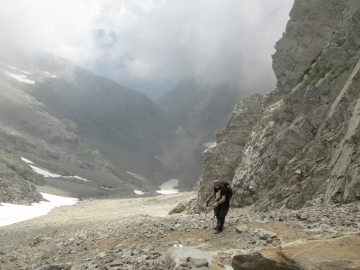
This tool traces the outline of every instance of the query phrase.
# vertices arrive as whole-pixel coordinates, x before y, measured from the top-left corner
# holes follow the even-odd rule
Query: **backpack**
[[[229,183],[224,181],[219,184],[225,186],[226,190],[226,202],[229,202],[233,194],[233,192],[231,187]]]

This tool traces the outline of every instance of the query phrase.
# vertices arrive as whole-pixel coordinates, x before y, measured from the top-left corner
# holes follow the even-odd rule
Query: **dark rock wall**
[[[283,207],[297,209],[311,204],[316,199],[325,202],[349,202],[360,199],[360,182],[358,177],[360,162],[358,151],[360,95],[359,88],[360,26],[360,1],[330,1],[322,0],[310,1],[296,0],[290,14],[291,18],[286,27],[286,31],[276,45],[276,52],[273,56],[273,69],[278,80],[277,88],[263,96],[249,97],[236,106],[227,126],[217,137],[217,146],[204,152],[203,172],[197,186],[199,193],[197,202],[193,204],[194,210],[199,210],[211,189],[213,176],[231,181],[234,189],[233,205],[240,207],[247,205],[253,205],[259,210],[265,211]]]

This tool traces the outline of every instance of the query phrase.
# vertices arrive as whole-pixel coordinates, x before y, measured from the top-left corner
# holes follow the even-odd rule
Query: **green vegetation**
[[[20,160],[16,159],[9,155],[4,152],[4,151],[0,150],[0,179],[21,179],[21,177],[20,177],[18,173],[19,173],[22,174],[27,170],[25,163],[21,162]],[[19,172],[17,173],[14,171]]]
[[[2,150],[0,150],[0,201],[4,202],[17,203],[21,203],[38,202],[42,197],[37,191],[35,187],[34,183],[39,184],[44,184],[44,179],[37,176],[27,164],[19,159],[8,154]]]
[[[290,166],[291,168],[295,168],[298,164],[298,161],[295,161],[291,163]]]
[[[130,172],[126,172],[134,178],[132,179],[138,180],[138,185],[141,186],[145,187],[152,190],[156,190],[157,189],[157,185],[156,187],[155,183],[141,175],[134,173]]]

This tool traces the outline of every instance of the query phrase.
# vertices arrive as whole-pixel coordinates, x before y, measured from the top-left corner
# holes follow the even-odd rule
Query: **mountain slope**
[[[180,163],[184,165],[184,170],[192,170],[190,176],[192,180],[195,176],[197,180],[200,175],[203,164],[202,152],[215,141],[215,133],[226,125],[230,114],[234,106],[241,98],[243,94],[240,89],[226,85],[209,85],[202,83],[195,79],[193,79],[179,82],[174,89],[161,97],[157,102],[159,105],[179,127],[176,132],[178,136],[173,145],[173,149],[177,149],[171,159],[183,161]],[[185,158],[181,157],[188,156]]]
[[[176,122],[181,126],[192,133],[196,137],[201,139],[203,143],[206,143],[214,140],[215,132],[223,128],[226,124],[233,108],[238,101],[243,97],[240,89],[226,85],[216,85],[206,86],[195,79],[192,80],[182,81],[177,84],[175,88],[164,95],[156,103]]]
[[[27,204],[30,202],[39,202],[44,199],[37,190],[35,185],[45,185],[45,179],[40,175],[34,172],[26,163],[11,156],[0,149],[0,202],[11,203],[23,204]]]
[[[160,164],[156,156],[162,154],[175,136],[175,131],[177,127],[158,106],[144,95],[138,92],[122,86],[108,79],[96,75],[65,60],[42,51],[22,49],[0,54],[3,64],[3,75],[8,78],[14,75],[19,76],[25,76],[28,83],[11,80],[11,84],[32,95],[39,102],[44,105],[47,111],[59,119],[68,119],[75,123],[79,131],[79,135],[85,144],[97,149],[112,160],[116,164],[125,170],[144,175],[148,178],[156,180],[158,185],[172,178],[181,179],[181,173],[174,171],[171,163],[164,168],[164,164]]]
[[[29,94],[33,86],[32,73],[24,70],[20,71],[2,62],[0,76],[0,148],[14,158],[19,160],[23,157],[33,162],[35,166],[48,170],[52,173],[70,177],[66,179],[59,177],[46,179],[48,183],[59,185],[72,191],[73,196],[107,196],[111,195],[122,196],[135,196],[133,189],[142,189],[150,191],[157,189],[155,185],[144,187],[142,183],[104,158],[99,152],[86,146],[74,122],[67,119],[60,120],[50,114],[46,107]],[[3,181],[12,181],[11,175],[7,174]],[[16,165],[14,171],[22,171],[20,166]],[[79,176],[87,181],[74,177]],[[34,201],[30,197],[29,202]]]

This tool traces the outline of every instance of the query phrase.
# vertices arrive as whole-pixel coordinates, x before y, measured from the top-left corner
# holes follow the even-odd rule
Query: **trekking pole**
[[[214,227],[216,225],[214,224],[215,212],[212,218],[210,218],[214,221],[211,222],[210,220],[210,228]],[[207,214],[209,213],[208,209],[206,208],[205,213],[205,223],[207,220]],[[209,202],[207,202],[206,205],[206,207],[210,206],[209,205]],[[212,227],[211,225],[212,223]]]
[[[209,202],[206,202],[206,205],[204,209],[205,215],[205,223],[207,220],[208,209],[207,208],[209,204]]]

